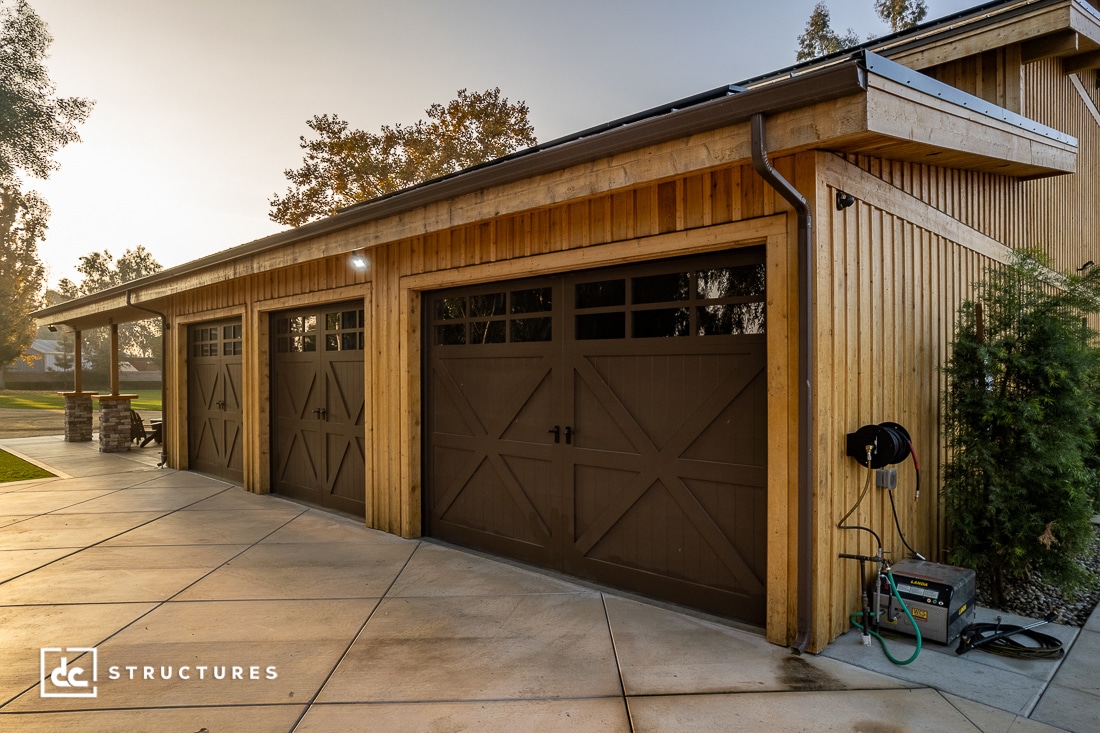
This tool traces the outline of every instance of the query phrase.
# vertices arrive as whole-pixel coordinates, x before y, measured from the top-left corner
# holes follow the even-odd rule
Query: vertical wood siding
[[[921,497],[916,501],[913,462],[898,466],[899,486],[894,495],[901,526],[910,545],[932,560],[942,560],[943,528],[939,496],[939,474],[944,455],[940,433],[943,379],[939,369],[947,355],[957,311],[989,259],[881,208],[860,201],[840,213],[833,205],[820,208],[817,232],[817,361],[815,368],[817,430],[818,560],[818,607],[830,609],[816,618],[816,638],[832,639],[848,627],[847,615],[859,607],[859,563],[836,558],[842,552],[872,555],[877,548],[869,532],[836,529],[839,521],[857,502],[869,472],[845,455],[845,435],[868,423],[897,422],[909,430],[921,465]],[[908,556],[895,527],[887,492],[875,487],[873,482],[858,509],[845,524],[869,527],[881,536],[889,559]],[[951,196],[950,178],[929,167],[899,167],[864,159],[862,168],[880,175],[885,172],[903,182],[907,188],[958,208],[958,197]],[[825,201],[832,201],[837,189],[829,187]]]
[[[1069,77],[1063,73],[1061,60],[1054,58],[1025,66],[1028,105],[1032,118],[1078,138],[1077,174],[1025,182],[1027,216],[1025,222],[1028,246],[1041,248],[1052,257],[1056,270],[1074,270],[1088,260],[1100,262],[1100,243],[1097,239],[1100,222],[1100,127]],[[1082,87],[1096,104],[1096,71],[1079,74]]]

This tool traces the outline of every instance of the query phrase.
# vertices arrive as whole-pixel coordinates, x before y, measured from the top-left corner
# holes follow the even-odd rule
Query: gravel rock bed
[[[1068,598],[1059,590],[1044,583],[1040,573],[1032,573],[1030,579],[1008,586],[1004,603],[994,606],[989,600],[992,596],[988,583],[984,583],[980,576],[977,585],[977,605],[1036,619],[1043,619],[1051,610],[1057,610],[1060,614],[1055,623],[1079,627],[1083,626],[1100,600],[1100,527],[1094,525],[1094,537],[1082,563],[1091,571],[1095,580],[1093,587],[1079,591],[1075,597]]]

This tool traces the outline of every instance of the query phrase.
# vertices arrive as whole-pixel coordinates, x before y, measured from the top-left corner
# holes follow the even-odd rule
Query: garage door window
[[[552,340],[552,319],[550,315],[553,306],[552,289],[541,287],[510,291],[438,299],[435,303],[432,328],[434,344],[439,346],[513,343],[547,341]]]
[[[575,284],[574,289],[575,318],[574,324],[576,340],[624,339],[746,335],[764,334],[765,330],[764,316],[765,272],[763,263],[743,266],[694,270]]]

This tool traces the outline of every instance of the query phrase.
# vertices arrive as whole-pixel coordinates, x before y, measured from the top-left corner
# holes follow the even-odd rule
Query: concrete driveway
[[[765,641],[758,632],[423,540],[405,540],[365,528],[360,523],[272,496],[259,496],[203,474],[153,469],[159,450],[99,455],[92,444],[70,444],[54,437],[2,441],[1,446],[55,467],[70,477],[0,485],[0,731],[458,731],[970,731],[1056,731],[1031,719],[939,690],[824,656],[795,656]]]

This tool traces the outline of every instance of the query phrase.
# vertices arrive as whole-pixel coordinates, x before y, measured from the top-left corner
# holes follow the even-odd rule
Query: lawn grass
[[[5,451],[0,450],[0,483],[51,477],[53,474],[35,465],[21,459]]]
[[[64,398],[55,391],[7,390],[0,390],[0,408],[27,409],[64,409]],[[124,392],[126,394],[137,394],[138,398],[132,401],[131,405],[132,409],[157,411],[162,409],[160,388],[152,390],[140,390]]]

